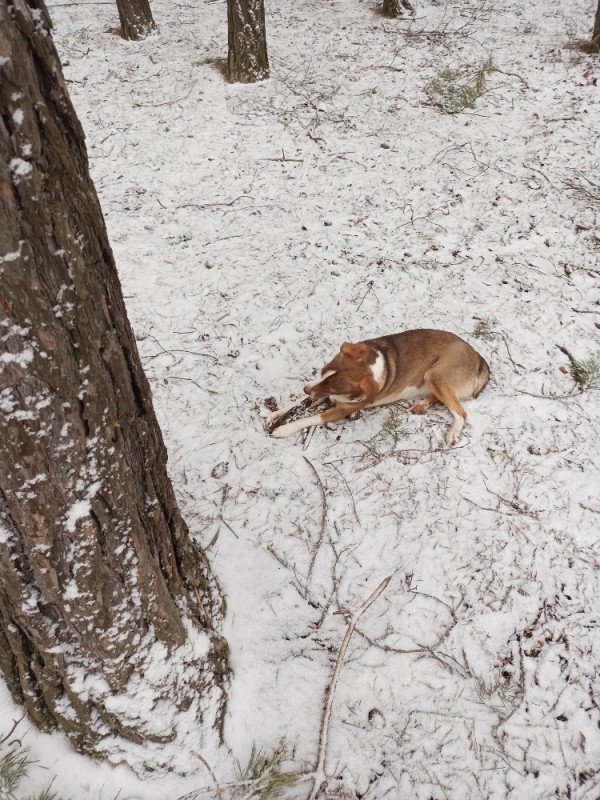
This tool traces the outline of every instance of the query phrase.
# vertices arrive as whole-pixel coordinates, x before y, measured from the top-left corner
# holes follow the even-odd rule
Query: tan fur
[[[469,344],[453,333],[428,329],[419,329],[354,343],[344,343],[336,357],[322,369],[323,380],[305,388],[305,392],[314,400],[330,397],[335,401],[335,407],[319,415],[282,426],[274,430],[273,435],[279,437],[288,436],[305,426],[342,420],[360,409],[382,405],[411,397],[426,396],[424,400],[411,407],[411,413],[421,414],[437,402],[444,404],[453,414],[454,422],[447,434],[447,441],[453,445],[460,437],[467,415],[460,401],[478,396],[489,380],[489,365]],[[379,354],[383,357],[383,368],[379,384],[374,377],[374,370]]]

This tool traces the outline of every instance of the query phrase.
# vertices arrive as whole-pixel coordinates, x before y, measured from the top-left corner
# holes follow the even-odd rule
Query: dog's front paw
[[[449,445],[453,445],[457,443],[461,436],[461,429],[452,426],[449,430],[446,436],[446,440]]]
[[[281,425],[273,430],[269,435],[273,438],[286,438],[292,435],[297,431],[297,427],[290,423],[290,424]]]
[[[422,415],[426,413],[430,406],[431,405],[424,401],[414,405],[410,407],[409,412],[416,415]]]
[[[296,406],[290,405],[284,407],[281,409],[274,411],[268,415],[265,421],[266,426],[269,427],[275,423],[279,419]]]

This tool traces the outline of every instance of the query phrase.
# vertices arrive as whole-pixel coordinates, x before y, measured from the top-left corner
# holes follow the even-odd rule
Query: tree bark
[[[11,693],[41,728],[63,728],[82,750],[102,751],[104,737],[121,736],[137,742],[174,738],[177,710],[197,707],[197,720],[208,729],[222,718],[228,677],[227,644],[217,631],[224,604],[205,557],[192,543],[177,506],[166,470],[167,456],[126,310],[98,199],[89,174],[83,131],[72,107],[50,32],[50,21],[43,0],[0,0],[0,431],[0,665]],[[157,730],[152,708],[144,708],[148,696],[166,712],[164,729]]]
[[[382,12],[384,16],[391,18],[402,16],[403,11],[409,11],[410,13],[414,13],[414,8],[409,0],[383,0]]]
[[[598,5],[596,11],[593,31],[592,36],[592,44],[600,49],[600,0],[599,0]]]
[[[269,78],[269,66],[267,50],[264,4],[264,0],[227,0],[228,18],[228,72],[230,82],[252,83]]]
[[[121,34],[125,40],[140,40],[146,38],[156,27],[148,0],[116,0],[121,26]]]

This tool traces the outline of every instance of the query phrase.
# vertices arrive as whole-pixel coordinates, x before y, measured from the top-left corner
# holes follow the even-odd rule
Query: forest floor
[[[213,785],[199,752],[222,784],[236,779],[236,759],[245,765],[254,746],[269,754],[284,743],[288,768],[309,774],[315,767],[324,697],[348,622],[340,611],[356,610],[387,575],[392,581],[357,624],[335,692],[327,746],[328,798],[594,800],[600,797],[600,428],[600,289],[600,58],[581,51],[580,40],[590,37],[594,4],[588,0],[420,1],[414,17],[385,20],[370,0],[282,0],[265,3],[272,78],[255,86],[228,85],[223,76],[227,39],[225,2],[153,0],[158,33],[140,44],[119,39],[114,4],[49,4],[72,98],[87,135],[89,155],[134,328],[168,448],[170,471],[184,516],[222,584],[229,605],[226,626],[234,672],[225,730],[227,752],[204,752],[201,731],[185,728],[160,758],[186,775],[134,773],[73,755],[61,736],[25,736],[41,765],[30,785],[55,774],[54,791],[72,800],[172,800]],[[449,329],[466,338],[492,365],[491,383],[469,406],[465,437],[453,448],[444,443],[450,415],[443,407],[420,417],[407,414],[408,402],[365,412],[357,419],[276,441],[264,433],[268,397],[282,404],[301,397],[303,384],[336,353],[341,343],[417,327]],[[284,797],[307,798],[311,784],[306,779]],[[451,104],[473,101],[457,114]]]

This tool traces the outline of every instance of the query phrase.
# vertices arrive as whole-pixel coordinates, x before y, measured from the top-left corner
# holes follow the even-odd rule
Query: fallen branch
[[[314,474],[320,490],[322,503],[321,508],[321,520],[320,529],[316,545],[313,549],[310,560],[307,579],[310,583],[315,562],[320,549],[323,542],[325,531],[327,515],[327,501],[325,489],[321,479],[313,464],[306,456],[302,456]]]
[[[324,767],[328,738],[328,732],[334,695],[346,651],[351,637],[360,618],[369,607],[382,593],[390,582],[392,576],[387,576],[355,612],[351,616],[346,633],[338,654],[330,684],[327,692],[320,733],[318,756],[313,788],[308,800],[315,800],[327,781]]]

